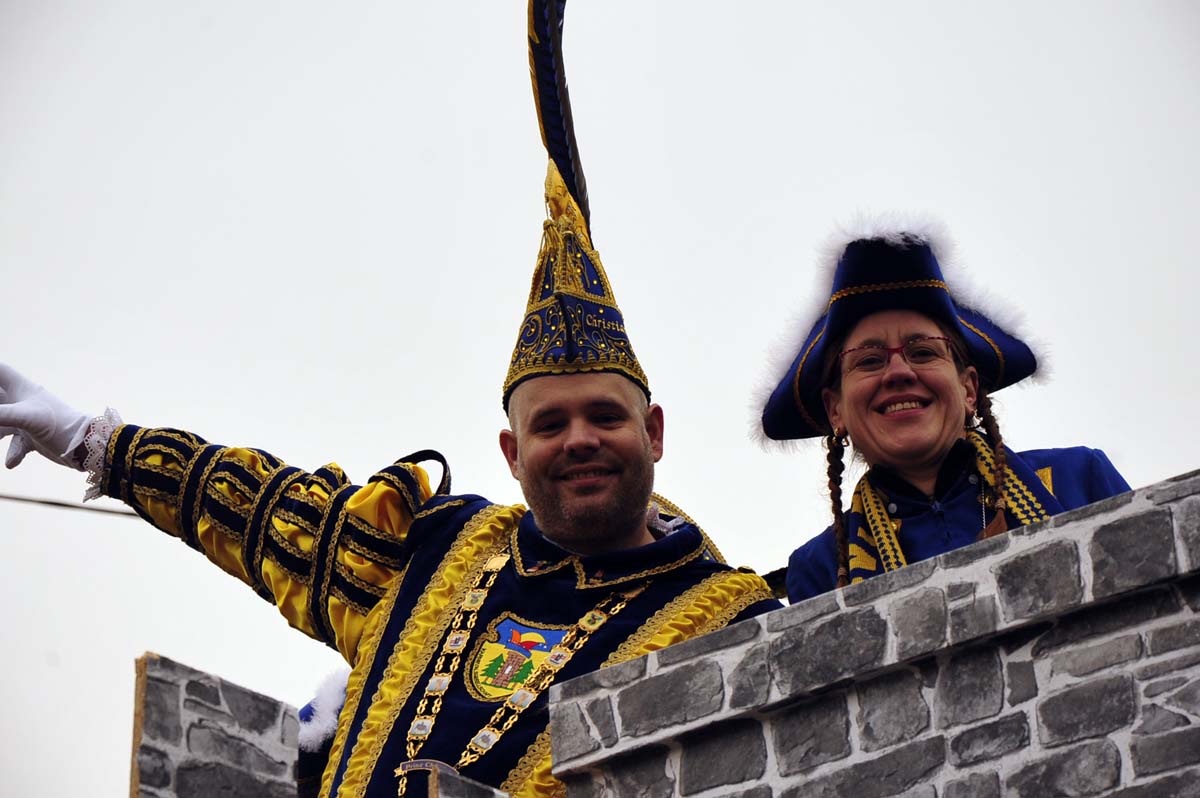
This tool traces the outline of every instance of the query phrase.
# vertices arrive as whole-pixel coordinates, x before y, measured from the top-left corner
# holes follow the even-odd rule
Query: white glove
[[[83,457],[76,452],[87,434],[91,418],[68,405],[6,364],[0,363],[0,439],[13,435],[4,463],[8,469],[15,468],[30,450],[35,450],[53,462],[78,470],[84,470]]]

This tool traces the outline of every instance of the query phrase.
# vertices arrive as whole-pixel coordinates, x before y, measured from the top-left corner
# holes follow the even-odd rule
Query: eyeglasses
[[[943,361],[952,360],[949,346],[951,340],[946,337],[916,337],[897,347],[890,347],[879,345],[869,345],[847,349],[839,353],[838,357],[846,374],[855,373],[866,375],[878,374],[885,370],[893,354],[899,353],[910,367],[917,369],[932,367]]]

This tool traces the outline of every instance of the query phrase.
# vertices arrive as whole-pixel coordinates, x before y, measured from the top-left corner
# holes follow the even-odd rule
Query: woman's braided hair
[[[837,557],[837,588],[846,587],[849,583],[849,562],[848,541],[842,511],[842,500],[841,479],[844,469],[843,455],[846,441],[844,433],[839,435],[836,429],[826,437],[828,483],[833,519]]]

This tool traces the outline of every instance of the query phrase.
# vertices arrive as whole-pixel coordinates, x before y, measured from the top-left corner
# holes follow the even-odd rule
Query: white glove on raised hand
[[[76,453],[87,434],[91,417],[71,407],[6,364],[0,363],[0,441],[11,434],[12,438],[5,460],[6,468],[15,468],[30,450],[35,450],[53,462],[78,470],[84,470],[83,457]]]

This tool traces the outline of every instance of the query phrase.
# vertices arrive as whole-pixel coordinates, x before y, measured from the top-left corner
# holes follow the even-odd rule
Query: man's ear
[[[836,430],[843,428],[839,411],[840,399],[840,395],[832,389],[828,388],[824,388],[821,393],[822,399],[831,427]]]
[[[645,417],[645,426],[651,445],[654,462],[659,462],[663,455],[664,425],[664,417],[662,407],[657,404],[650,404],[647,409]]]
[[[520,480],[518,461],[518,444],[516,436],[510,429],[502,429],[499,434],[499,444],[514,479]]]

